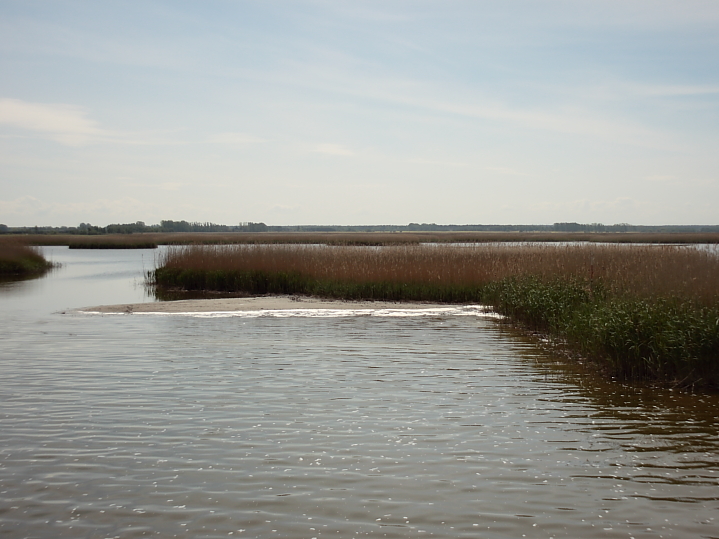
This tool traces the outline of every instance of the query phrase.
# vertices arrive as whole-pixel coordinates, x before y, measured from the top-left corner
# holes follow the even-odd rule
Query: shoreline
[[[323,309],[342,310],[380,310],[393,309],[410,310],[443,309],[456,307],[458,305],[442,303],[363,301],[330,300],[292,295],[279,295],[277,296],[258,296],[254,297],[199,299],[96,306],[76,309],[76,312],[87,313],[113,314],[154,313],[198,313],[221,312],[278,311],[285,310],[319,310]]]

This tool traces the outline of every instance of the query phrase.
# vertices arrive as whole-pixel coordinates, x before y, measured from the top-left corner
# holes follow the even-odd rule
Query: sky
[[[0,6],[0,222],[9,226],[76,226],[82,222],[100,225],[169,219],[234,224],[250,221],[271,224],[550,224],[555,222],[657,224],[719,224],[719,2],[714,0],[486,1],[479,0],[113,1],[1,1]]]

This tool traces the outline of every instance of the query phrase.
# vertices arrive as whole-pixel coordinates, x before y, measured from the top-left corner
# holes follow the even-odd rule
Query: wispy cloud
[[[592,222],[600,222],[604,219],[610,219],[613,223],[624,222],[631,222],[631,216],[636,214],[637,209],[646,209],[651,206],[651,202],[624,196],[609,198],[580,198],[561,201],[533,201],[530,207],[538,207],[543,211],[549,211],[559,219],[563,221]]]
[[[312,151],[316,153],[320,153],[329,155],[340,156],[350,156],[354,155],[354,152],[341,145],[337,144],[329,143],[323,143],[315,146]]]
[[[134,219],[141,219],[143,215],[149,215],[157,213],[157,205],[152,202],[143,201],[130,197],[124,197],[116,199],[96,199],[91,201],[77,202],[65,202],[49,201],[30,196],[23,196],[12,200],[0,200],[0,214],[13,226],[28,226],[32,224],[43,225],[59,221],[68,224],[72,224],[74,218],[86,221],[99,222],[128,222]]]
[[[632,83],[626,85],[627,90],[641,96],[670,97],[691,96],[710,95],[719,94],[719,85],[712,85],[708,84],[702,85],[676,85],[642,84]]]
[[[390,23],[405,22],[415,17],[407,10],[395,8],[386,4],[375,4],[374,6],[370,3],[325,1],[314,2],[325,14],[329,11],[346,19],[354,21],[360,20],[378,23]]]
[[[241,132],[225,132],[223,133],[219,133],[210,137],[207,142],[219,144],[238,145],[244,145],[267,142],[268,140]]]
[[[441,160],[436,160],[421,158],[414,158],[407,161],[410,163],[424,165],[430,165],[439,166],[446,167],[444,166],[455,167],[464,167],[469,165],[464,162],[447,161]]]
[[[361,104],[371,110],[386,106],[391,107],[394,114],[413,113],[450,116],[472,120],[487,121],[516,128],[588,137],[636,147],[677,150],[681,144],[675,131],[648,125],[642,119],[621,111],[609,112],[588,99],[586,86],[580,84],[549,93],[557,100],[563,95],[562,102],[526,104],[509,103],[490,88],[477,89],[467,85],[449,89],[441,82],[430,82],[418,77],[403,77],[368,68],[359,62],[351,71],[341,63],[317,64],[310,62],[295,62],[292,69],[282,73],[262,73],[255,76],[264,82],[334,94]],[[715,85],[643,85],[630,82],[618,82],[600,93],[603,98],[620,98],[632,100],[650,95],[669,97],[680,95],[714,95]]]
[[[493,166],[489,167],[486,167],[486,170],[504,175],[515,176],[528,176],[528,174],[521,172],[509,167],[497,166]]]
[[[181,188],[187,185],[187,183],[179,182],[164,182],[160,184],[160,188],[163,190],[170,191],[177,191]]]
[[[152,146],[183,145],[195,143],[183,137],[182,133],[164,130],[148,132],[124,132],[103,128],[93,119],[85,108],[68,104],[59,104],[37,103],[8,98],[0,98],[0,125],[5,125],[20,131],[12,133],[0,133],[0,137],[9,138],[21,136],[26,137],[29,133],[70,146],[82,146],[93,143],[107,142],[116,144],[141,146],[146,145]],[[206,138],[206,143],[232,145],[246,145],[267,142],[263,138],[240,132],[221,132]]]
[[[594,80],[573,86],[564,87],[553,84],[536,84],[537,89],[576,100],[583,99],[601,107],[606,101],[623,102],[634,102],[638,99],[654,98],[661,99],[716,97],[719,93],[719,85],[713,84],[677,84],[645,83],[633,80],[616,80],[606,73],[596,74]]]
[[[82,145],[107,134],[97,123],[88,117],[88,113],[80,107],[64,104],[55,104],[33,103],[15,99],[4,98],[0,100],[0,124],[11,126],[23,130],[39,133],[51,139],[66,145],[75,146]]]
[[[500,103],[458,104],[443,102],[420,102],[416,105],[468,118],[484,119],[505,122],[530,129],[574,135],[583,135],[643,147],[675,148],[675,144],[668,135],[629,120],[599,115],[579,107],[565,108],[558,110],[537,110],[515,107]]]
[[[66,6],[62,16],[37,18],[12,14],[5,10],[0,21],[0,49],[12,51],[20,50],[25,54],[47,55],[57,59],[72,59],[92,62],[98,65],[110,63],[117,65],[147,67],[158,69],[181,68],[195,61],[196,47],[192,47],[188,40],[170,45],[159,38],[157,31],[148,36],[138,32],[118,31],[122,26],[107,25],[102,29],[98,24],[98,18],[107,7],[98,5],[92,7]],[[168,22],[169,10],[162,13],[164,22]],[[151,15],[151,7],[143,13],[147,16]]]

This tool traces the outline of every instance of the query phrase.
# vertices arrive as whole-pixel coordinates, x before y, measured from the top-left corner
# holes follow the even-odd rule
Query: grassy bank
[[[400,246],[377,248],[267,245],[263,246],[181,247],[168,251],[151,277],[158,287],[252,293],[303,294],[334,298],[490,304],[511,320],[531,330],[548,334],[568,350],[593,360],[609,374],[623,380],[655,381],[719,390],[719,253],[674,246],[583,245],[579,246],[487,245],[470,247]]]
[[[8,243],[0,244],[0,277],[26,277],[41,274],[52,267],[52,263],[48,262],[35,248],[22,245]]]

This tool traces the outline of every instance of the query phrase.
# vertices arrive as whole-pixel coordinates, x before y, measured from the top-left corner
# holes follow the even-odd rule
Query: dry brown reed
[[[677,297],[695,300],[703,304],[714,304],[719,298],[719,250],[680,246],[595,245],[485,244],[473,246],[430,246],[426,245],[381,247],[291,246],[273,245],[251,246],[192,246],[171,248],[160,260],[160,267],[188,270],[213,271],[234,271],[295,272],[314,279],[355,282],[380,282],[449,285],[483,285],[511,277],[533,276],[545,280],[573,278],[584,281],[589,287],[600,282],[613,294],[647,297]]]
[[[584,233],[562,232],[356,232],[264,232],[256,233],[234,232],[201,232],[197,233],[148,233],[92,235],[46,234],[10,235],[0,236],[0,243],[7,241],[18,241],[31,245],[63,245],[101,242],[121,246],[129,246],[152,243],[170,245],[211,244],[316,244],[339,245],[400,245],[424,243],[484,243],[507,242],[582,242],[605,243],[654,243],[671,244],[700,243],[719,244],[719,234],[715,233]]]
[[[36,254],[36,251],[21,243],[13,242],[5,242],[0,244],[0,260],[14,260],[35,254]]]
[[[26,275],[39,274],[52,267],[52,264],[46,261],[42,255],[33,247],[14,242],[7,241],[0,243],[0,276],[11,276],[15,275],[20,276]]]
[[[60,234],[28,234],[26,235],[6,235],[0,236],[0,246],[6,244],[19,244],[33,246],[73,246],[81,248],[96,245],[102,245],[106,248],[111,248],[115,246],[118,248],[133,248],[139,246],[145,247],[152,244],[157,245],[156,238],[161,234],[132,234],[82,235]]]

